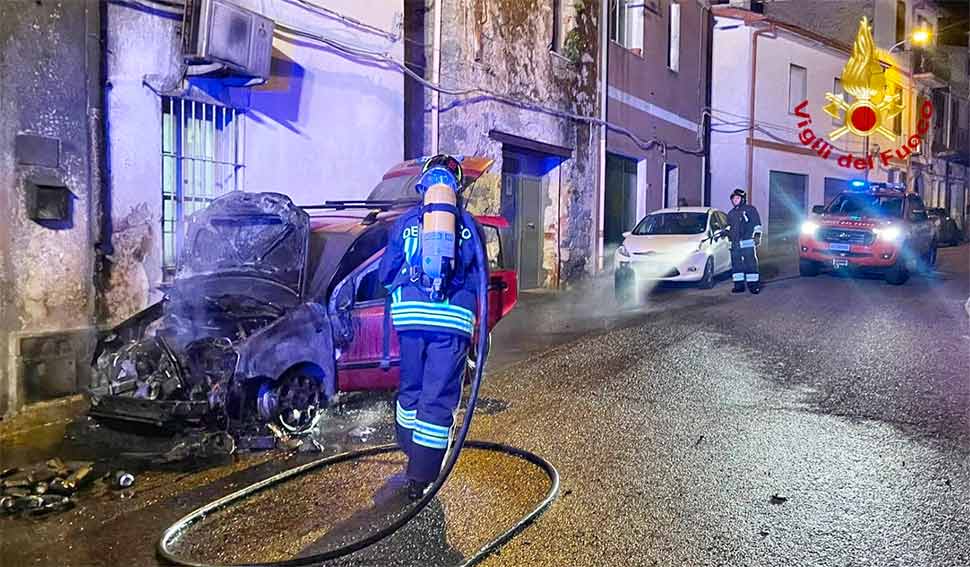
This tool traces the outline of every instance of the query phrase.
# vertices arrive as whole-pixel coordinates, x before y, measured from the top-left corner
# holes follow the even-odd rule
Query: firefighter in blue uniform
[[[729,235],[731,245],[732,277],[734,285],[732,293],[744,293],[746,284],[748,290],[753,294],[758,294],[760,290],[760,278],[756,247],[760,244],[763,232],[759,213],[754,206],[747,204],[745,191],[739,188],[731,194],[732,210],[728,213]]]
[[[418,500],[439,474],[450,439],[451,428],[461,393],[466,360],[476,320],[477,283],[473,231],[480,231],[476,221],[461,205],[462,175],[460,163],[452,156],[440,155],[432,158],[425,165],[417,190],[423,196],[428,188],[441,183],[447,184],[458,194],[456,206],[418,204],[396,222],[389,236],[389,243],[380,265],[381,280],[391,294],[390,316],[399,338],[401,355],[401,378],[396,407],[396,432],[399,445],[408,457],[407,473],[408,497]],[[456,219],[453,269],[448,280],[435,290],[422,268],[422,217],[432,206],[437,210],[454,209]]]

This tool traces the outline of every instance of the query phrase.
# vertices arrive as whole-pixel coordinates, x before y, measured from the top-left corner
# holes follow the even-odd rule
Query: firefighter
[[[734,285],[732,293],[744,293],[746,284],[748,291],[757,295],[760,291],[760,278],[756,247],[760,245],[762,237],[762,229],[760,216],[756,208],[746,203],[746,192],[738,187],[731,195],[732,209],[728,214],[729,236],[731,244],[732,276]]]
[[[449,443],[454,416],[460,398],[466,361],[476,319],[477,279],[474,246],[482,242],[480,229],[475,220],[461,205],[462,175],[460,163],[452,156],[438,155],[427,162],[416,188],[424,200],[398,219],[389,235],[389,242],[380,266],[381,281],[390,292],[390,316],[399,338],[401,357],[401,380],[396,405],[396,431],[398,443],[408,458],[406,477],[409,498],[417,501],[438,475]],[[445,186],[453,192],[449,199]]]

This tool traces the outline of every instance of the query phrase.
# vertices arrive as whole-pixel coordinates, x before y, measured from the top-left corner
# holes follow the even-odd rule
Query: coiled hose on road
[[[454,445],[437,479],[422,498],[406,513],[386,527],[363,539],[326,552],[282,561],[251,564],[269,567],[287,567],[317,564],[343,557],[368,547],[392,535],[416,517],[435,497],[450,475],[466,442],[478,397],[488,352],[488,268],[484,244],[478,231],[472,229],[478,277],[478,333],[477,358],[467,407],[462,425],[456,436]],[[174,564],[192,567],[217,567],[212,564],[198,562],[178,557],[171,548],[171,544],[192,525],[209,514],[275,485],[314,470],[345,462],[398,451],[397,444],[388,444],[326,457],[285,471],[207,504],[185,516],[164,531],[157,545],[158,556]],[[529,513],[511,528],[483,547],[464,563],[462,567],[476,564],[503,545],[542,514],[558,495],[559,477],[557,470],[549,462],[530,452],[499,443],[480,441],[469,441],[467,446],[479,449],[506,453],[536,465],[548,475],[551,485],[546,497]]]

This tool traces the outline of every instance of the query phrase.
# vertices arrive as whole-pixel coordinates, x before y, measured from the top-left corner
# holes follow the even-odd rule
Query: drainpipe
[[[432,75],[431,80],[433,84],[440,85],[441,43],[442,19],[443,8],[442,4],[444,0],[434,0],[433,32]],[[432,111],[431,118],[431,150],[430,155],[437,155],[439,152],[439,122],[440,92],[432,89],[431,98]]]
[[[106,23],[107,3],[103,0],[99,2],[88,2],[85,8],[86,95],[88,138],[88,196],[89,240],[93,257],[91,264],[92,270],[92,286],[91,299],[93,306],[92,322],[95,326],[106,314],[107,306],[103,305],[99,292],[107,283],[105,255],[110,246],[110,224],[107,211],[108,206],[106,164],[106,127],[104,115],[105,101],[105,60],[103,56],[103,44],[106,40]]]
[[[704,107],[708,111],[701,114],[701,126],[703,130],[703,146],[705,154],[703,158],[703,185],[702,206],[712,206],[712,192],[710,166],[711,148],[711,117],[710,110],[712,105],[713,55],[713,46],[715,21],[710,9],[704,6],[701,13],[705,16],[705,28],[707,40],[705,54],[704,79],[705,83],[704,92]]]
[[[755,30],[752,36],[752,54],[751,75],[749,97],[750,104],[749,109],[748,141],[747,150],[747,178],[746,187],[748,194],[747,202],[751,204],[754,204],[753,177],[753,166],[755,130],[755,126],[757,71],[758,39],[761,35],[772,34],[775,32],[775,25],[771,23],[767,29],[764,28]]]
[[[596,272],[602,271],[604,266],[605,206],[606,175],[607,133],[608,74],[609,24],[609,1],[601,0],[600,5],[600,99],[600,129],[598,159],[598,193],[596,203],[596,241],[595,245],[596,261]]]

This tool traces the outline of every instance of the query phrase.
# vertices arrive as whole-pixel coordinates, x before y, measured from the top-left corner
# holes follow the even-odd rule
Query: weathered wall
[[[599,3],[591,0],[577,0],[565,28],[577,49],[571,53],[572,60],[549,50],[553,20],[551,3],[538,0],[488,0],[476,2],[444,2],[442,45],[441,83],[449,88],[479,87],[493,93],[505,94],[543,106],[587,116],[597,116],[597,25]],[[441,96],[440,151],[486,155],[497,160],[492,169],[477,185],[473,206],[478,212],[499,213],[503,144],[489,137],[489,132],[495,130],[571,150],[574,156],[557,167],[542,186],[548,191],[544,219],[545,246],[543,266],[547,287],[576,280],[595,269],[592,251],[596,232],[593,217],[597,181],[596,142],[588,123],[562,118],[540,110],[501,103],[486,95],[465,97]],[[428,10],[428,30],[433,12]]]
[[[86,5],[79,2],[52,2],[15,1],[0,3],[0,182],[0,415],[16,410],[25,400],[24,359],[18,356],[22,337],[55,332],[65,337],[84,334],[91,327],[93,314],[92,259],[89,219],[90,192],[89,187],[85,41]],[[73,197],[73,219],[70,224],[54,228],[43,226],[27,218],[25,199],[25,179],[41,175],[65,183]],[[56,141],[55,149],[43,166],[18,154],[17,135],[39,135]],[[43,367],[30,374],[31,379],[46,379]]]
[[[276,191],[290,195],[298,203],[315,203],[330,199],[364,198],[387,168],[403,159],[404,79],[399,70],[347,57],[312,40],[297,38],[278,29],[274,42],[274,78],[264,87],[217,90],[195,78],[188,82],[244,110],[244,191]],[[162,281],[161,234],[162,203],[161,98],[155,91],[169,89],[176,95],[183,87],[177,18],[113,3],[108,9],[108,79],[110,83],[107,112],[114,255],[106,299],[110,320],[117,321],[158,299],[157,285]],[[364,3],[347,0],[320,1],[331,13],[292,3],[236,0],[237,4],[261,13],[277,22],[403,59],[403,41],[399,38],[404,0],[384,0]],[[334,14],[344,15],[386,31],[387,35],[340,21]]]

